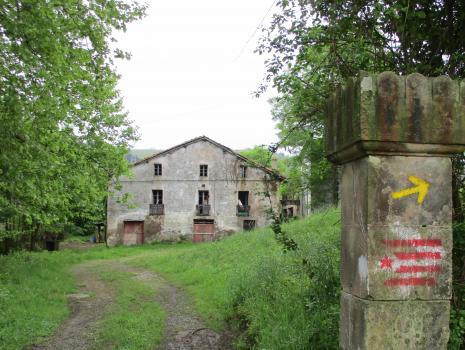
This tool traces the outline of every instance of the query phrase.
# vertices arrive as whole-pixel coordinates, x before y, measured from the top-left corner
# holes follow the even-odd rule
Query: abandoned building
[[[266,225],[268,221],[267,210],[271,206],[276,210],[279,203],[277,196],[277,189],[279,182],[285,179],[275,171],[259,165],[228,148],[206,137],[202,136],[153,155],[133,164],[133,178],[124,177],[119,179],[121,188],[107,202],[107,240],[110,245],[121,243],[126,245],[157,241],[170,241],[182,239],[189,239],[195,241],[208,241],[241,230],[245,230]],[[118,199],[126,193],[130,195],[127,203],[121,203]]]

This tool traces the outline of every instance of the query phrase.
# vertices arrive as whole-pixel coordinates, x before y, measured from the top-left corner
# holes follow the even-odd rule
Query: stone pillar
[[[376,75],[363,74],[337,89],[327,104],[326,144],[328,160],[342,165],[342,238],[341,277],[343,290],[341,297],[340,347],[347,350],[416,349],[446,349],[449,336],[449,319],[452,271],[452,219],[451,162],[448,156],[465,151],[465,83],[453,81],[446,77],[428,78],[418,74],[401,77],[389,71]]]

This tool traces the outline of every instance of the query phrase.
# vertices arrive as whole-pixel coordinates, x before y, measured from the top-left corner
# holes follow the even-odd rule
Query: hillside
[[[126,158],[129,163],[133,163],[144,158],[157,153],[161,151],[162,150],[152,149],[131,149],[127,155],[126,154]]]

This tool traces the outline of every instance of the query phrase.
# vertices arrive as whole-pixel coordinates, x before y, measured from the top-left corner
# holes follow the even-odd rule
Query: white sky
[[[119,86],[130,117],[139,128],[141,139],[135,144],[135,148],[148,148],[165,149],[201,135],[205,135],[233,149],[242,149],[261,144],[268,144],[277,140],[268,100],[273,95],[267,94],[257,99],[252,95],[263,78],[265,69],[263,57],[253,53],[258,39],[262,35],[260,29],[245,47],[244,46],[271,6],[273,0],[206,0],[196,1],[188,0],[164,1],[150,0],[148,14],[143,20],[130,24],[126,33],[118,33],[118,47],[132,53],[131,61],[117,61],[118,71],[122,76]],[[271,9],[264,23],[268,23],[275,9]]]

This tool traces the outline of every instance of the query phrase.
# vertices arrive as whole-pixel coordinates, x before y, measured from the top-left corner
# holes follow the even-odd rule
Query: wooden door
[[[124,223],[123,244],[126,245],[143,244],[144,242],[144,222],[142,221],[125,221]]]
[[[209,241],[213,240],[214,234],[214,224],[213,220],[210,222],[206,221],[202,222],[194,222],[193,233],[193,241],[196,242]]]

